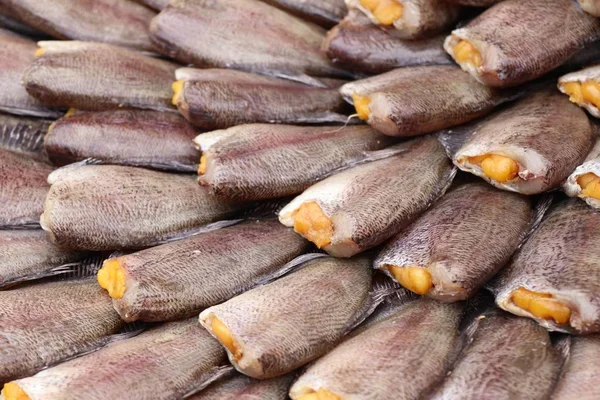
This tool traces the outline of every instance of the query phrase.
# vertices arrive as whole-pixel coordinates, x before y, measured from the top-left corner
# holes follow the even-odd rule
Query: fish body
[[[596,17],[600,17],[600,1],[596,0],[578,0],[583,10]]]
[[[160,11],[167,7],[168,3],[169,5],[169,0],[134,0],[137,2],[155,10]]]
[[[569,400],[573,399],[588,400],[592,400],[600,398],[600,390],[595,383],[599,372],[599,367],[597,361],[600,356],[600,335],[590,335],[579,337],[569,337],[568,353],[568,357],[562,370],[560,378],[551,396],[551,400]]]
[[[561,77],[558,81],[558,89],[569,96],[570,101],[587,110],[590,114],[596,118],[600,118],[600,98],[594,95],[594,89],[600,87],[600,65],[595,65],[581,70],[569,73]]]
[[[289,387],[294,379],[296,374],[292,373],[280,377],[263,380],[257,380],[246,376],[242,374],[236,374],[230,378],[223,379],[213,384],[204,390],[190,398],[190,400],[212,400],[216,399],[223,400],[287,400]]]
[[[348,10],[345,4],[344,0],[267,0],[266,2],[307,20],[314,22],[325,27],[329,27],[336,24],[347,14]]]
[[[598,185],[597,181],[600,176],[600,140],[598,140],[582,164],[579,165],[567,179],[563,186],[564,191],[571,197],[579,197],[586,201],[587,204],[597,209],[600,209],[600,193],[597,193],[598,189],[595,189]],[[586,182],[585,179],[592,179],[590,183]]]

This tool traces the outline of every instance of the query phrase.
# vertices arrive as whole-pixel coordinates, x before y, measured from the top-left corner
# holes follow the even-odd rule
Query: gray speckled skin
[[[575,199],[570,199],[559,204],[549,212],[538,228],[515,256],[512,261],[492,283],[491,287],[496,295],[496,303],[501,307],[515,314],[533,318],[531,314],[515,306],[510,299],[511,292],[521,287],[535,292],[551,294],[555,298],[568,304],[572,311],[570,325],[558,325],[553,321],[535,319],[541,324],[550,330],[569,331],[579,333],[587,333],[600,332],[600,248],[597,244],[600,239],[600,212]]]
[[[349,12],[343,0],[266,0],[266,2],[285,10],[302,18],[316,23],[322,26],[327,27],[333,26],[341,20]]]
[[[510,257],[524,238],[530,228],[534,215],[530,198],[514,193],[502,192],[482,182],[462,185],[449,192],[421,217],[391,240],[381,252],[374,263],[375,268],[385,271],[389,276],[394,278],[387,270],[386,265],[405,266],[420,266],[426,268],[431,273],[434,286],[426,295],[442,301],[452,302],[465,299],[473,295],[495,274],[507,263]]]
[[[453,31],[446,41],[445,46],[447,52],[453,56],[453,48],[460,39],[466,39],[480,51],[482,58],[482,65],[476,68],[464,66],[466,70],[481,82],[489,86],[504,87],[517,85],[536,78],[557,67],[576,53],[587,44],[600,39],[600,20],[588,15],[572,0],[549,0],[542,3],[536,0],[508,0],[502,1],[490,8],[463,27]],[[537,21],[545,21],[539,25]]]
[[[263,380],[257,380],[238,373],[233,377],[221,380],[213,384],[198,394],[188,398],[192,400],[288,400],[288,390],[294,378],[294,373],[275,378]]]
[[[28,0],[1,0],[0,5],[4,11],[23,22],[58,39],[71,39],[104,42],[126,47],[136,48],[142,50],[152,50],[148,32],[148,26],[155,13],[147,8],[128,0],[62,0],[50,1]]]
[[[94,111],[124,108],[150,109],[160,111],[175,111],[171,103],[171,86],[177,66],[169,62],[144,55],[135,51],[100,43],[72,41],[43,41],[38,43],[45,51],[43,55],[36,58],[23,75],[22,82],[29,94],[50,105]]]
[[[168,400],[180,399],[189,392],[202,387],[205,382],[210,382],[216,374],[215,370],[226,363],[225,353],[218,342],[199,326],[197,319],[192,319],[170,323],[147,331],[133,338],[117,342],[91,354],[75,359],[16,382],[27,394],[31,400],[118,399],[122,398]]]
[[[290,391],[290,397],[295,400],[304,394],[323,388],[346,400],[385,400],[392,399],[403,400],[424,398],[444,377],[453,360],[458,345],[459,333],[458,327],[462,316],[462,306],[458,304],[449,305],[426,299],[421,299],[400,307],[384,319],[373,324],[359,334],[345,341],[314,364],[295,382]]]
[[[60,246],[73,249],[96,250],[114,250],[128,248],[143,248],[178,235],[183,231],[200,227],[208,223],[228,217],[241,207],[216,199],[209,195],[208,190],[198,185],[193,176],[172,174],[131,167],[100,165],[61,168],[49,177],[51,187],[45,202],[40,224]]]
[[[600,1],[598,0],[578,0],[580,5],[584,10],[585,11],[592,15],[596,17],[600,17]]]
[[[29,375],[79,353],[92,350],[101,338],[117,332],[123,324],[117,313],[112,308],[111,301],[93,278],[83,280],[51,282],[0,292],[0,368],[0,383]]]
[[[243,353],[242,358],[236,361],[233,355],[229,354],[229,359],[237,370],[251,377],[263,379],[283,375],[317,358],[330,350],[363,313],[364,306],[368,300],[371,287],[371,273],[368,259],[362,258],[343,260],[328,257],[315,260],[303,268],[272,283],[255,288],[224,303],[206,309],[200,315],[200,323],[212,333],[212,320],[216,317],[228,327]]]
[[[316,182],[326,177],[334,171],[348,167],[369,157],[372,151],[379,150],[394,143],[393,139],[363,125],[351,125],[344,127],[316,127],[264,124],[248,124],[210,133],[204,140],[204,133],[196,139],[206,159],[206,173],[199,176],[199,182],[210,187],[211,193],[224,198],[243,200],[256,200],[283,197],[300,193]],[[217,138],[216,143],[210,143],[213,137]]]
[[[277,272],[283,265],[299,255],[308,248],[308,242],[298,236],[290,229],[284,227],[275,220],[248,222],[126,255],[118,258],[125,271],[125,279],[126,291],[122,299],[113,301],[115,308],[126,321],[142,320],[147,321],[173,320],[198,314],[202,309],[220,303],[253,287]]]
[[[43,150],[43,140],[52,121],[47,119],[34,118],[0,113],[0,148],[23,154],[31,158],[35,158],[42,161],[47,161],[47,157]]]
[[[600,358],[600,335],[592,335],[583,337],[568,337],[570,342],[569,347],[568,359],[563,367],[561,376],[557,385],[551,397],[552,400],[594,400],[600,398],[600,387],[597,383],[600,372],[600,366],[598,362]]]
[[[45,138],[44,147],[51,161],[56,165],[64,165],[90,158],[100,160],[106,163],[139,166],[178,171],[196,171],[199,154],[191,141],[200,131],[195,129],[182,117],[174,113],[140,110],[118,110],[116,111],[90,112],[79,112],[74,115],[62,118],[55,122]]]

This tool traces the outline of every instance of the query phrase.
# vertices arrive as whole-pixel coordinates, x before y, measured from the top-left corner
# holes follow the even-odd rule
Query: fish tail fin
[[[182,398],[185,399],[190,397],[199,392],[211,384],[223,378],[232,374],[235,370],[233,366],[229,365],[225,365],[223,366],[215,367],[206,373],[201,376],[200,381],[195,387],[183,395]]]

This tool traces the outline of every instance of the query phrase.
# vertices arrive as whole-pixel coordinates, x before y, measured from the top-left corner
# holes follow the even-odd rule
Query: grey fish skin
[[[559,66],[588,44],[600,39],[600,20],[586,14],[574,0],[552,0],[541,3],[535,0],[507,0],[500,2],[487,10],[463,27],[455,30],[447,37],[444,47],[451,56],[456,59],[454,48],[461,40],[465,40],[478,51],[481,59],[480,66],[472,62],[458,61],[462,68],[486,86],[502,87],[515,86],[534,79]],[[539,29],[529,29],[540,20],[546,21]],[[556,26],[562,27],[558,32]]]
[[[219,197],[244,201],[275,198],[298,194],[314,183],[323,179],[334,171],[345,168],[366,159],[376,151],[394,143],[393,139],[378,132],[367,126],[358,125],[342,127],[316,127],[263,124],[248,124],[202,134],[195,139],[195,143],[200,147],[205,165],[204,173],[199,172],[199,183],[209,187],[212,193]]]
[[[98,351],[40,372],[34,376],[14,381],[32,400],[116,399],[125,397],[139,399],[180,399],[188,393],[199,390],[223,373],[219,369],[226,361],[225,353],[216,341],[207,332],[202,329],[195,318],[166,324],[149,330],[133,338],[111,344]]]
[[[600,1],[596,0],[578,0],[579,3],[584,11],[596,17],[600,17]]]
[[[483,86],[455,65],[439,65],[402,68],[396,69],[383,74],[342,85],[340,92],[348,102],[354,103],[353,96],[365,96],[369,98],[367,123],[382,133],[392,136],[416,136],[463,124],[491,112],[493,108],[514,98],[517,94],[514,90],[509,92]]]
[[[344,0],[266,0],[266,2],[302,18],[316,23],[325,27],[330,27],[338,23],[348,12]]]
[[[288,390],[295,376],[294,373],[275,378],[263,380],[257,380],[237,373],[232,377],[218,381],[199,393],[189,398],[191,400],[260,400],[288,400]]]
[[[392,239],[379,254],[374,263],[374,268],[379,269],[395,280],[388,266],[403,267],[422,267],[430,274],[431,286],[425,294],[429,297],[446,302],[454,302],[471,297],[494,275],[504,266],[527,234],[533,222],[534,214],[530,198],[514,193],[502,192],[482,182],[480,183],[468,183],[457,187],[444,196],[416,221]]]
[[[207,224],[230,216],[241,207],[211,197],[206,189],[198,185],[193,176],[172,174],[124,166],[92,165],[77,167],[64,167],[49,176],[48,181],[51,185],[40,220],[42,227],[59,246],[76,250],[93,250],[98,251],[148,247],[180,235],[182,231],[193,230]]]
[[[443,48],[444,34],[421,40],[402,40],[392,36],[372,24],[368,17],[356,10],[350,10],[349,14],[336,26],[328,32],[322,44],[322,48],[333,63],[350,70],[373,74],[383,73],[396,68],[426,65],[433,65],[452,64],[451,59]]]
[[[513,317],[508,314],[493,310],[478,317],[467,329],[466,347],[463,351],[460,358],[448,375],[444,383],[431,399],[436,400],[451,400],[459,398],[463,400],[497,400],[521,399],[540,400],[547,399],[557,379],[563,360],[558,351],[553,347],[548,333],[545,329],[526,319]]]
[[[281,210],[279,217],[280,222],[286,226],[294,227],[297,232],[315,243],[330,254],[337,257],[348,257],[380,244],[397,233],[409,224],[439,198],[443,195],[453,179],[455,173],[440,144],[431,136],[404,143],[405,151],[391,157],[354,167],[332,176],[310,187]],[[319,210],[315,212],[315,203]]]
[[[58,39],[70,39],[103,42],[126,47],[152,51],[153,47],[149,39],[148,26],[155,13],[140,5],[128,0],[62,0],[49,2],[34,0],[1,0],[0,4],[5,12],[23,22]]]
[[[94,349],[102,338],[118,332],[123,323],[100,287],[91,279],[44,283],[0,292],[0,349],[0,383],[33,374],[40,370],[81,353]]]
[[[229,360],[239,372],[257,379],[270,378],[286,374],[326,353],[360,317],[369,298],[369,291],[371,287],[371,275],[368,258],[355,258],[351,260],[341,260],[328,257],[312,261],[303,268],[272,283],[255,288],[221,304],[206,309],[200,315],[200,323],[214,336],[215,319],[221,321],[229,330],[241,353],[241,358],[227,349]]]
[[[135,1],[146,6],[155,10],[160,11],[167,7],[168,3],[169,5],[169,0],[133,0]]]
[[[324,88],[311,86],[298,82],[253,74],[240,71],[221,69],[194,69],[187,68],[177,70],[176,75],[182,90],[176,91],[173,101],[182,115],[193,124],[207,130],[219,129],[247,123],[269,122],[274,123],[344,123],[348,121],[348,116],[339,113],[344,111],[346,105],[336,88]]]
[[[173,171],[197,171],[198,153],[191,140],[200,132],[177,114],[143,110],[115,110],[117,111],[81,112],[60,119],[53,124],[44,141],[45,150],[53,163],[60,166],[92,158],[106,163],[123,165],[140,166]]]
[[[462,305],[457,303],[450,305],[437,302],[427,299],[421,299],[407,304],[394,310],[390,315],[365,329],[359,334],[345,341],[308,368],[306,372],[295,382],[290,391],[290,398],[298,399],[307,394],[323,389],[346,400],[358,400],[417,399],[424,398],[444,377],[447,370],[450,366],[459,343],[459,325],[462,315]]]
[[[74,108],[80,110],[96,111],[126,108],[147,109],[159,111],[175,111],[171,104],[171,84],[177,66],[169,62],[144,55],[135,51],[100,43],[72,41],[43,41],[38,43],[42,54],[36,58],[24,74],[22,82],[29,94],[49,105]]]
[[[496,297],[496,304],[505,310],[520,316],[532,318],[548,329],[558,331],[582,334],[600,332],[600,262],[600,251],[596,244],[600,238],[597,227],[600,222],[600,212],[590,208],[576,199],[570,199],[558,205],[548,213],[538,228],[515,256],[512,261],[497,277],[490,286]],[[551,319],[540,318],[513,303],[513,292],[521,287],[533,292],[549,294],[555,301],[571,310],[567,323],[560,324]]]
[[[191,316],[208,307],[225,301],[261,283],[279,271],[283,265],[308,249],[308,242],[274,220],[241,223],[234,226],[206,233],[116,258],[112,262],[117,262],[125,277],[125,291],[122,298],[112,301],[121,318],[128,322],[137,320],[150,321],[173,320]]]
[[[20,153],[28,157],[37,159],[41,161],[47,161],[47,156],[44,152],[43,143],[44,138],[53,120],[12,115],[8,114],[0,113],[0,148],[14,152]]]
[[[575,399],[584,400],[592,400],[600,398],[600,389],[597,384],[597,377],[600,372],[597,360],[600,358],[600,335],[591,335],[583,337],[576,337],[572,336],[568,338],[569,344],[568,358],[563,367],[559,381],[550,398],[553,400],[571,400]]]
[[[571,197],[577,197],[581,198],[590,206],[597,209],[600,209],[600,199],[589,195],[588,193],[584,191],[578,180],[581,176],[591,173],[600,178],[600,140],[597,140],[594,146],[583,162],[569,176],[563,186],[565,193]]]

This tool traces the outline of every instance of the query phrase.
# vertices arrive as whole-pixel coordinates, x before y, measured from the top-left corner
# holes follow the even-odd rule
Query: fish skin
[[[222,198],[246,201],[282,197],[298,194],[317,181],[323,179],[334,171],[351,166],[355,163],[368,158],[371,153],[394,143],[393,139],[378,132],[368,126],[360,125],[341,127],[316,127],[263,124],[250,124],[199,135],[195,141],[200,147],[206,160],[206,172],[198,177],[201,185],[208,185],[212,193]]]
[[[53,163],[60,166],[90,158],[113,164],[138,166],[177,171],[197,171],[198,151],[194,148],[192,140],[199,132],[177,114],[143,110],[115,110],[117,111],[81,112],[60,119],[53,124],[44,141],[45,149]]]
[[[147,8],[128,0],[62,0],[49,2],[34,0],[0,0],[3,11],[20,21],[25,23],[58,39],[71,39],[101,42],[142,50],[153,51],[148,32],[148,26],[155,13]]]
[[[500,191],[482,182],[463,184],[450,191],[417,220],[389,241],[374,262],[374,268],[381,270],[393,279],[393,275],[387,271],[386,265],[425,267],[431,273],[434,286],[426,296],[446,302],[463,300],[472,296],[507,263],[530,229],[534,216],[531,199],[522,195]]]
[[[203,330],[195,319],[174,322],[157,327],[142,333],[136,337],[111,344],[98,351],[40,372],[33,376],[15,381],[32,400],[116,399],[122,398],[149,399],[181,399],[186,394],[211,381],[216,374],[214,370],[226,362],[225,354],[218,342]]]
[[[294,373],[275,378],[263,380],[257,380],[246,376],[242,374],[237,373],[230,378],[220,380],[199,393],[189,398],[189,400],[288,400],[288,390],[295,377]]]
[[[364,306],[369,300],[369,292],[371,285],[370,261],[365,258],[355,258],[351,260],[342,260],[328,257],[312,261],[303,268],[276,281],[250,290],[221,304],[206,309],[200,315],[200,323],[212,334],[211,323],[215,316],[228,327],[243,351],[243,357],[238,361],[228,352],[229,360],[240,373],[259,379],[270,378],[283,375],[317,358],[330,350],[362,314]]]
[[[423,398],[443,379],[448,368],[450,368],[459,343],[459,325],[463,313],[461,304],[445,304],[427,299],[420,299],[397,308],[385,318],[373,324],[359,334],[345,341],[308,368],[293,385],[290,391],[290,398],[296,399],[307,393],[323,388],[346,400],[359,400],[418,399]]]
[[[210,306],[223,302],[249,289],[275,273],[285,264],[308,249],[308,242],[300,238],[291,230],[284,227],[275,220],[247,222],[122,256],[117,258],[125,271],[125,293],[122,299],[112,301],[121,318],[128,322],[137,320],[152,321],[173,320],[191,316]]]
[[[460,398],[462,400],[500,400],[519,399],[540,400],[547,399],[557,379],[563,360],[558,351],[553,347],[547,331],[529,320],[515,317],[497,310],[492,310],[475,319],[467,329],[467,344],[454,368],[450,371],[444,383],[431,399],[436,400],[448,400]]]
[[[579,165],[567,179],[563,187],[564,191],[571,197],[580,197],[582,190],[580,186],[577,182],[577,179],[581,176],[591,172],[600,177],[600,139],[598,139],[590,152],[583,162],[583,163]],[[583,200],[590,206],[597,209],[600,209],[600,200],[591,197],[587,197]]]
[[[264,0],[268,3],[292,14],[304,19],[318,24],[325,27],[330,27],[338,23],[349,12],[343,0],[268,0]]]
[[[75,108],[79,110],[98,111],[125,108],[135,108],[162,111],[175,111],[171,103],[171,84],[177,66],[167,61],[147,56],[132,50],[101,43],[70,41],[42,41],[37,44],[46,52],[41,56],[36,58],[23,75],[22,82],[29,94],[50,105]]]
[[[100,339],[117,332],[123,324],[104,292],[93,279],[50,282],[0,292],[0,349],[0,383],[33,374],[40,370],[81,353],[92,350]]]
[[[349,103],[353,94],[371,97],[369,106],[370,112],[367,123],[384,134],[395,136],[415,136],[466,123],[491,112],[494,107],[512,99],[517,95],[516,91],[502,91],[482,85],[455,65],[439,65],[435,66],[421,66],[396,69],[380,75],[344,84],[339,91]]]
[[[558,81],[558,88],[562,93],[566,93],[561,85],[562,84],[572,82],[582,82],[590,80],[595,80],[600,81],[600,65],[596,65],[584,69],[566,74],[561,77]],[[600,109],[591,103],[586,101],[583,105],[578,105],[588,111],[591,115],[597,118],[600,118]]]
[[[146,6],[155,10],[160,11],[167,7],[168,3],[169,5],[169,0],[133,0],[135,1]]]
[[[578,0],[579,3],[583,10],[595,17],[600,17],[600,1],[596,0]]]
[[[600,332],[600,266],[600,250],[596,244],[600,238],[597,227],[600,222],[600,212],[588,207],[583,203],[573,198],[556,205],[546,216],[537,229],[514,257],[510,264],[491,282],[490,286],[496,297],[496,304],[505,310],[521,316],[532,318],[549,330],[583,334]],[[566,302],[572,310],[570,325],[558,325],[553,321],[542,320],[535,318],[527,312],[515,306],[510,299],[511,292],[521,286],[529,290],[540,293],[549,293],[555,298]]]
[[[444,34],[421,40],[402,40],[392,36],[372,24],[368,17],[356,10],[350,10],[349,14],[336,26],[328,32],[322,44],[322,48],[335,65],[339,65],[347,69],[365,73],[378,74],[397,68],[425,65],[434,65],[451,64],[452,60],[443,49]]]
[[[25,155],[31,158],[35,158],[41,161],[48,161],[43,146],[43,140],[53,120],[36,118],[0,113],[0,148]]]
[[[51,185],[40,221],[43,228],[59,246],[76,250],[114,250],[147,247],[177,235],[183,231],[196,228],[231,215],[241,207],[209,197],[208,190],[198,185],[193,176],[172,174],[131,167],[102,165],[91,165],[78,167],[65,167],[50,175],[48,181]]]
[[[452,181],[455,171],[446,157],[441,145],[434,137],[429,136],[404,143],[406,150],[398,155],[354,167],[332,176],[310,187],[281,210],[278,217],[281,223],[290,227],[294,226],[293,213],[305,202],[315,201],[333,223],[333,233],[330,244],[322,248],[335,257],[348,257],[380,244],[394,235],[413,221],[444,193]]]
[[[584,400],[592,400],[600,398],[600,389],[597,384],[597,377],[600,372],[597,361],[600,357],[600,335],[591,335],[580,337],[571,336],[566,340],[570,340],[568,358],[563,367],[560,379],[551,397],[552,400],[571,400],[575,399]]]
[[[478,49],[482,57],[482,66],[477,68],[465,65],[463,69],[487,86],[502,87],[515,86],[534,79],[561,65],[586,45],[600,39],[600,20],[586,14],[573,0],[551,0],[541,3],[535,0],[506,0],[494,5],[464,26],[455,30],[447,37],[444,46],[449,55],[453,55],[453,48],[461,38],[467,40]],[[539,29],[531,29],[540,20],[546,21]],[[563,27],[557,31],[556,26]]]

